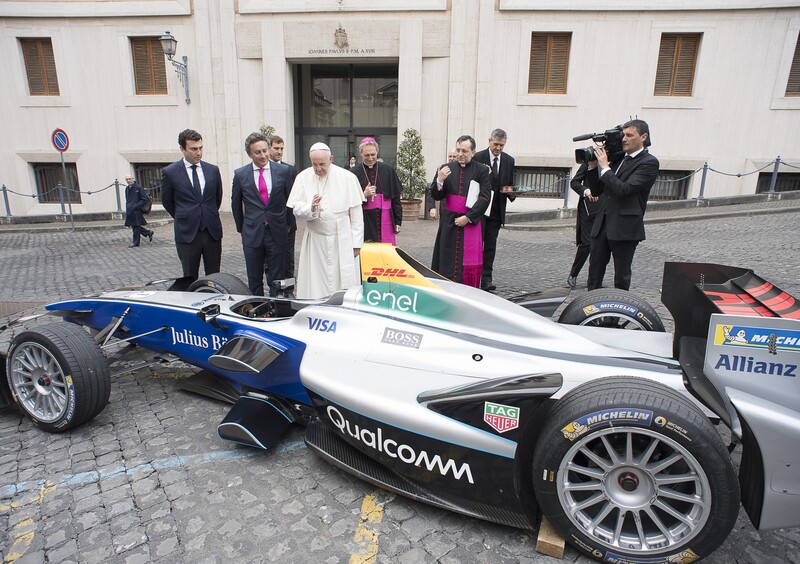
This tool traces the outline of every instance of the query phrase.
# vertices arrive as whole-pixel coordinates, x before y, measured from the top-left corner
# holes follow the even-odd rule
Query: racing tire
[[[65,322],[48,324],[21,333],[12,340],[6,362],[6,369],[8,385],[19,408],[39,428],[49,432],[59,433],[89,421],[100,413],[108,403],[110,394],[110,373],[107,361],[98,345],[82,327]]]
[[[186,291],[195,292],[243,295],[252,295],[249,287],[237,277],[233,275],[219,272],[202,277],[193,282]]]
[[[689,562],[709,555],[723,542],[735,525],[739,508],[739,490],[734,467],[721,438],[711,423],[697,407],[678,393],[656,382],[635,377],[609,377],[587,383],[569,392],[550,409],[534,451],[532,475],[534,488],[541,511],[567,541],[589,556],[602,561]]]
[[[571,301],[564,309],[559,317],[558,322],[563,324],[595,326],[635,330],[665,332],[665,327],[663,321],[652,306],[643,299],[628,291],[616,289],[600,288],[589,292]]]

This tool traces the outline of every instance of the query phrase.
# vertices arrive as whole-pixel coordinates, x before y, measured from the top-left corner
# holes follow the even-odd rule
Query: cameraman
[[[575,257],[567,281],[570,288],[574,288],[577,283],[577,277],[590,255],[591,232],[594,220],[600,207],[600,197],[593,196],[590,189],[585,183],[588,171],[588,163],[584,162],[579,168],[570,182],[570,187],[580,198],[577,209],[576,232],[576,243],[577,247]]]
[[[593,195],[605,194],[592,227],[588,287],[589,291],[602,287],[606,267],[612,255],[614,260],[614,287],[626,290],[630,288],[632,263],[636,247],[640,241],[645,240],[645,232],[643,219],[650,191],[656,180],[659,170],[659,161],[645,148],[651,144],[648,124],[642,120],[635,119],[623,124],[622,146],[626,156],[619,162],[609,163],[605,148],[596,147],[597,161],[588,165],[587,181]]]

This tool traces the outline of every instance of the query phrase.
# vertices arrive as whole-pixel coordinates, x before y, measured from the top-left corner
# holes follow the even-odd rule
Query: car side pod
[[[266,397],[254,394],[241,396],[217,428],[218,435],[221,439],[244,445],[263,449],[267,449],[280,438],[293,421]]]

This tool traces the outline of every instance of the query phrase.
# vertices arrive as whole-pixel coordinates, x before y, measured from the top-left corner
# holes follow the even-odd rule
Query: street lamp
[[[188,77],[187,55],[182,57],[183,63],[173,60],[176,50],[177,40],[171,35],[169,31],[165,31],[165,34],[160,39],[163,52],[175,68],[175,70],[179,77],[181,83],[184,87],[185,95],[185,103],[190,104]]]

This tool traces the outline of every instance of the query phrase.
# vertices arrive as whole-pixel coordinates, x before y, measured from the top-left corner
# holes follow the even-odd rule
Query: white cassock
[[[312,167],[298,173],[286,205],[291,208],[298,219],[307,222],[301,244],[297,275],[296,294],[298,298],[316,298],[328,296],[337,290],[360,284],[360,277],[358,263],[354,256],[354,248],[362,248],[364,236],[362,204],[364,199],[362,190],[356,175],[331,163],[325,177],[316,176]],[[317,211],[312,212],[311,205],[312,199],[317,193],[322,197]]]

